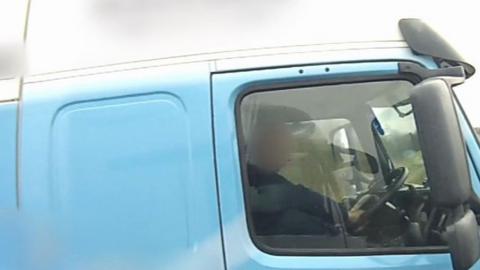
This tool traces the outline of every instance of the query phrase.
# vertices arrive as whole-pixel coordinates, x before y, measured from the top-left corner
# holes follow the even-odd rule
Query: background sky
[[[392,2],[372,0],[356,1],[339,0],[337,1],[328,1],[320,5],[316,2],[315,7],[319,7],[318,16],[328,16],[339,28],[354,23],[359,20],[377,20],[380,24],[393,16],[398,17],[412,17],[421,18],[432,26],[446,38],[465,58],[480,70],[480,42],[478,26],[480,26],[479,5],[474,1],[463,0],[449,1],[421,1],[405,0]],[[20,42],[23,25],[22,17],[26,5],[24,0],[0,0],[0,49],[7,47],[13,43]],[[456,92],[473,125],[480,128],[480,71],[463,85],[458,87]],[[182,4],[199,3],[216,7],[211,0],[204,0],[200,2],[196,0],[184,0]],[[295,0],[294,5],[313,5],[311,0]],[[278,9],[287,3],[293,4],[287,0],[277,0]],[[268,15],[263,13],[268,11],[257,11],[256,16]],[[254,11],[256,5],[251,5]],[[32,0],[41,2],[43,0]],[[52,14],[57,11],[52,10]]]

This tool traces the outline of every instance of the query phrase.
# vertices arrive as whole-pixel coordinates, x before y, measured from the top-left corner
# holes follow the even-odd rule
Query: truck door
[[[429,200],[430,190],[421,149],[418,142],[414,113],[408,99],[418,81],[399,72],[397,61],[368,63],[351,63],[304,66],[213,74],[213,107],[216,157],[226,264],[229,269],[451,269],[452,263],[445,242],[438,231],[439,218]]]

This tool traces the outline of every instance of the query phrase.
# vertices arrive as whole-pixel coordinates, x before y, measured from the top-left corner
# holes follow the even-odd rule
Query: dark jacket
[[[248,193],[252,222],[258,235],[286,234],[323,234],[327,233],[334,234],[338,233],[337,227],[341,224],[344,224],[348,217],[347,212],[342,206],[329,198],[308,189],[301,185],[295,185],[279,174],[275,172],[264,170],[254,165],[247,165],[249,190]]]

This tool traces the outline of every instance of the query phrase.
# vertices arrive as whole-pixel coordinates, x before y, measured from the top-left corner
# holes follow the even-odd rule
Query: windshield
[[[391,107],[373,107],[372,109],[376,117],[376,121],[372,123],[372,131],[377,133],[385,149],[390,160],[395,168],[402,167],[408,168],[410,173],[406,183],[415,184],[423,184],[426,179],[426,174],[422,154],[418,142],[416,126],[411,104],[404,104],[401,108]]]

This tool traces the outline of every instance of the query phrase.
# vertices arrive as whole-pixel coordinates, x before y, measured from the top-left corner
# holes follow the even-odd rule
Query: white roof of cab
[[[76,1],[54,0],[32,0],[30,14],[27,43],[28,73],[31,75],[138,61],[181,56],[193,56],[206,53],[235,52],[256,49],[316,44],[335,44],[355,42],[390,41],[401,40],[397,24],[399,17],[392,14],[377,14],[377,16],[366,16],[359,10],[364,7],[361,1],[333,1],[343,13],[333,13],[323,9],[321,1],[266,0],[261,1],[251,0],[238,1],[228,0],[211,0],[207,1],[181,0],[174,1],[138,0],[88,0]],[[223,57],[228,57],[228,53],[222,53]]]

